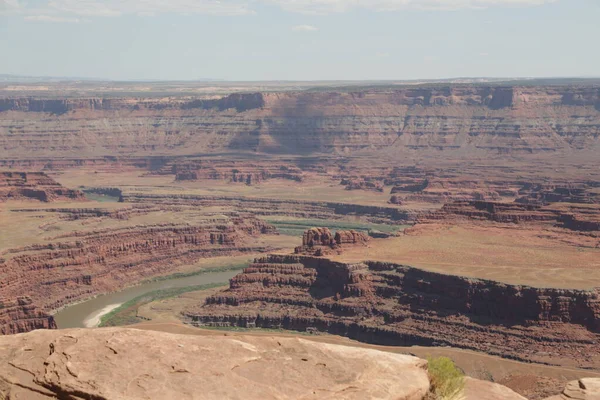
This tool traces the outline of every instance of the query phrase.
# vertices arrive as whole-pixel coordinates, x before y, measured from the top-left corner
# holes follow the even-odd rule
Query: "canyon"
[[[228,290],[209,297],[204,304],[184,312],[187,320],[195,325],[277,328],[332,333],[375,344],[396,345],[450,346],[480,351],[522,361],[571,365],[581,368],[598,368],[600,356],[597,350],[600,330],[600,302],[598,290],[578,290],[548,289],[509,285],[496,282],[435,273],[399,264],[366,261],[362,263],[348,264],[310,256],[271,255],[257,260],[232,280]]]
[[[260,220],[247,216],[238,216],[214,218],[207,217],[195,224],[165,223],[124,226],[97,230],[89,229],[51,236],[44,243],[6,249],[0,252],[1,290],[4,305],[1,310],[0,333],[5,334],[18,333],[40,328],[56,328],[55,322],[50,314],[63,306],[101,294],[120,289],[147,279],[179,272],[178,266],[192,264],[202,258],[229,256],[246,253],[264,252],[269,248],[256,242],[256,238],[265,234],[274,234],[274,228]],[[58,214],[59,219],[80,223],[87,215],[85,209],[63,210],[57,213],[52,208],[40,212],[47,214]],[[117,212],[101,218],[128,222],[124,212]],[[144,214],[161,214],[164,210],[144,210]],[[39,213],[35,208],[18,212]],[[102,214],[93,214],[96,220]]]
[[[62,308],[147,281],[200,273],[234,259],[256,259],[229,282],[229,288],[149,303],[156,311],[174,303],[168,323],[215,329],[280,329],[319,338],[331,333],[371,344],[465,350],[536,365],[552,365],[563,373],[552,389],[600,370],[599,338],[600,238],[600,88],[597,83],[512,83],[388,85],[333,87],[318,85],[306,90],[275,82],[265,91],[253,84],[241,88],[217,84],[206,92],[181,88],[181,93],[154,91],[107,93],[101,86],[73,84],[77,91],[11,91],[0,85],[0,335],[30,333],[58,345],[69,335],[103,341],[102,331],[62,333],[52,315]],[[522,375],[504,377],[512,389],[535,400],[557,393],[533,388]],[[35,390],[65,390],[38,375]],[[113,331],[125,338],[136,334]],[[528,381],[544,382],[546,375]]]

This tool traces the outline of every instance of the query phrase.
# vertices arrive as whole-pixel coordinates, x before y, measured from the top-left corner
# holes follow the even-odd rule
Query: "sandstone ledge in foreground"
[[[429,388],[425,361],[411,356],[308,341],[297,338],[251,337],[205,337],[180,335],[131,329],[111,328],[107,329],[40,330],[24,334],[0,337],[0,398],[23,399],[73,398],[114,399],[224,399],[239,398],[242,394],[244,399],[393,399],[422,400]]]

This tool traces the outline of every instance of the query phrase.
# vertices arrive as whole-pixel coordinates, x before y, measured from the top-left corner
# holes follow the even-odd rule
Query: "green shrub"
[[[457,400],[461,398],[465,383],[464,375],[462,371],[458,369],[452,360],[447,357],[437,357],[435,358],[428,358],[428,372],[431,383],[431,388],[437,399],[444,400]]]

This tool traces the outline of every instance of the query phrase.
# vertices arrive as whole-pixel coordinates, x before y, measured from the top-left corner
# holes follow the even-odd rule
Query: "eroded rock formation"
[[[475,220],[487,220],[496,222],[509,223],[529,222],[536,221],[540,222],[557,221],[560,215],[560,211],[545,208],[538,205],[527,205],[516,203],[506,203],[482,201],[459,202],[444,204],[440,211],[427,216],[427,218],[452,219],[452,217],[464,217]]]
[[[312,228],[304,232],[301,246],[295,248],[295,254],[310,254],[319,256],[336,253],[340,255],[344,248],[360,245],[365,246],[370,239],[366,233],[350,230],[342,230],[338,231],[334,234],[327,228],[320,227],[318,228]]]
[[[0,172],[0,202],[10,200],[38,200],[44,202],[49,202],[61,200],[78,201],[84,201],[85,197],[82,192],[65,188],[44,173],[40,172]]]
[[[375,179],[361,178],[357,179],[349,178],[344,178],[340,183],[345,186],[346,190],[369,190],[379,192],[383,192],[384,190],[383,182],[379,180]]]
[[[509,285],[497,282],[439,274],[392,263],[370,262],[347,264],[316,257],[271,255],[257,260],[241,274],[231,280],[230,289],[208,298],[205,304],[185,311],[184,316],[194,325],[232,326],[278,328],[306,331],[316,330],[345,336],[372,343],[396,345],[454,346],[525,361],[575,364],[580,367],[598,367],[600,331],[600,291],[561,290]]]
[[[560,227],[576,231],[591,232],[600,231],[600,207],[572,204],[568,207],[544,206],[538,204],[508,203],[481,201],[459,201],[444,205],[439,211],[424,213],[419,217],[419,222],[435,221],[458,222],[462,219],[470,221],[490,221],[502,223],[537,223]]]
[[[278,179],[289,180],[295,182],[302,182],[304,178],[303,171],[291,164],[280,162],[273,162],[231,161],[209,160],[195,160],[191,159],[185,163],[169,163],[159,170],[151,172],[154,174],[174,174],[176,180],[181,181],[214,180],[235,183],[242,183],[250,185],[273,179]]]
[[[600,192],[593,191],[597,186],[597,182],[584,182],[577,184],[572,184],[568,186],[547,185],[535,184],[526,185],[518,192],[521,196],[516,201],[522,203],[547,204],[558,202],[596,204],[600,203]]]
[[[51,328],[55,326],[47,314],[65,305],[127,286],[155,276],[168,275],[179,264],[192,263],[200,258],[266,251],[264,247],[258,246],[252,238],[264,234],[276,232],[273,227],[258,219],[248,216],[194,225],[162,224],[109,229],[64,234],[47,243],[5,250],[2,255],[6,258],[0,260],[0,290],[10,307],[1,310],[0,333],[18,333],[37,328]],[[30,300],[17,300],[24,294],[29,294]]]
[[[52,316],[49,315],[36,307],[32,300],[29,296],[21,296],[11,299],[0,299],[0,335],[3,335],[20,332],[26,332],[38,329],[53,329],[57,327]]]

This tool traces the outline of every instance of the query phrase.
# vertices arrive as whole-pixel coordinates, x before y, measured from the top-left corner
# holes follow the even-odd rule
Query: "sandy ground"
[[[509,225],[479,225],[457,226],[432,224],[415,226],[409,234],[388,239],[371,241],[367,247],[358,247],[346,250],[340,255],[332,258],[346,262],[358,262],[366,260],[387,261],[413,266],[437,272],[499,281],[512,284],[528,285],[538,287],[550,287],[588,289],[600,286],[600,249],[574,246],[565,241],[579,239],[567,231],[561,232]]]
[[[91,314],[85,319],[84,323],[85,327],[90,328],[94,328],[99,326],[102,317],[120,306],[121,306],[121,302],[116,304],[112,304],[105,307]]]

